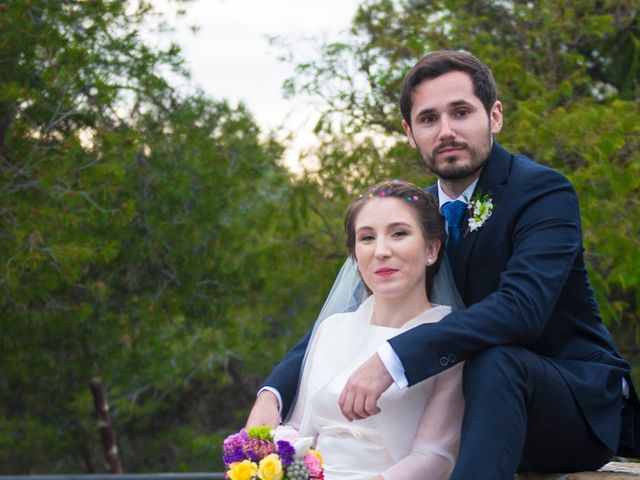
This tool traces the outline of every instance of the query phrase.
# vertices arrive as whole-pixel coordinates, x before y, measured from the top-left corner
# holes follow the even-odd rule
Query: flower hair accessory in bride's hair
[[[270,427],[255,427],[247,430],[243,429],[225,439],[223,443],[223,460],[227,469],[224,477],[233,480],[308,480],[324,480],[323,458],[318,451],[311,449],[312,437],[301,437],[297,430],[289,426],[280,426],[274,429]]]
[[[371,200],[374,196],[383,197],[390,197],[403,198],[410,202],[417,202],[421,197],[414,193],[410,193],[407,195],[403,195],[407,185],[406,182],[400,181],[396,179],[389,180],[367,190],[366,198]],[[362,195],[358,198],[365,198],[365,195]],[[399,193],[401,189],[403,193]]]

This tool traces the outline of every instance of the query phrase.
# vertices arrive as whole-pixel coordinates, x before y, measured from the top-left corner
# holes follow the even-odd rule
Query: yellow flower
[[[324,460],[322,455],[321,455],[319,451],[312,449],[311,449],[307,452],[309,453],[316,457],[319,461],[322,466],[324,464]]]
[[[229,466],[228,477],[232,480],[251,480],[258,471],[258,467],[255,463],[248,460],[242,460],[244,461],[231,463]]]
[[[283,470],[281,462],[277,454],[269,454],[260,461],[258,475],[260,479],[265,480],[282,480],[283,476]]]

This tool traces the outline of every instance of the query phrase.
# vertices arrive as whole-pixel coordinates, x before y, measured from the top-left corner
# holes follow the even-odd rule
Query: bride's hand
[[[267,390],[263,390],[257,397],[253,407],[249,415],[245,428],[249,428],[259,426],[269,426],[274,428],[281,423],[278,400],[276,396],[271,392]]]
[[[394,381],[377,354],[374,354],[353,373],[348,380],[339,398],[339,404],[342,414],[350,421],[358,419],[363,419],[380,412],[377,402],[382,393],[388,389]]]

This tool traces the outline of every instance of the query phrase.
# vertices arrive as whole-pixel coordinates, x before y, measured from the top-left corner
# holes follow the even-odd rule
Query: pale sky
[[[243,100],[263,130],[272,130],[282,125],[294,134],[296,142],[288,155],[288,163],[295,163],[296,150],[311,140],[310,129],[316,117],[314,107],[301,99],[285,100],[282,95],[282,82],[293,74],[293,66],[277,59],[284,52],[269,44],[267,36],[278,36],[295,46],[294,54],[303,58],[312,56],[302,39],[311,38],[339,40],[341,32],[347,31],[360,0],[196,0],[185,4],[187,15],[175,17],[176,2],[169,3],[165,0],[153,0],[154,5],[166,13],[166,20],[177,28],[175,33],[165,34],[160,38],[152,35],[148,40],[164,46],[169,39],[180,45],[193,81],[214,99],[227,99],[233,104]],[[189,29],[193,25],[198,25],[201,29],[195,34]]]

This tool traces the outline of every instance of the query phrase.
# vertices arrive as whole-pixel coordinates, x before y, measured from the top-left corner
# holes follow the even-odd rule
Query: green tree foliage
[[[354,193],[383,178],[408,178],[422,185],[432,181],[401,134],[397,100],[402,77],[420,55],[437,48],[462,48],[475,53],[493,68],[505,107],[506,125],[499,141],[569,174],[581,197],[590,271],[607,319],[619,319],[621,328],[637,323],[640,304],[637,213],[639,183],[639,57],[637,0],[614,1],[365,0],[359,8],[347,40],[322,45],[318,60],[299,64],[296,77],[286,84],[287,93],[319,96],[327,108],[317,127],[319,146],[306,154],[307,173],[294,179],[279,163],[283,147],[261,135],[246,108],[208,99],[200,93],[181,95],[166,81],[168,74],[186,76],[177,46],[152,50],[140,38],[141,27],[155,14],[149,2],[117,0],[0,0],[0,366],[0,473],[63,473],[104,471],[88,385],[91,377],[101,377],[108,389],[113,420],[126,472],[221,470],[211,446],[242,424],[260,380],[312,321],[344,255],[343,210]]]
[[[207,99],[202,94],[180,95],[165,80],[167,70],[184,76],[178,47],[154,50],[141,41],[139,31],[154,12],[148,2],[24,0],[0,3],[0,365],[0,471],[4,473],[59,473],[105,471],[87,382],[93,377],[101,377],[108,389],[115,428],[125,471],[220,470],[212,445],[242,424],[260,379],[310,323],[332,276],[335,263],[321,264],[329,237],[304,219],[305,207],[288,172],[277,163],[283,149],[271,139],[261,140],[255,123],[246,109]]]
[[[339,178],[339,184],[359,187],[360,183],[394,174],[420,182],[415,152],[410,150],[402,135],[397,104],[401,82],[408,69],[424,54],[435,49],[461,49],[472,52],[488,64],[496,77],[505,113],[505,127],[497,139],[506,146],[556,168],[571,177],[581,199],[588,262],[604,316],[610,322],[637,325],[640,312],[640,262],[637,254],[640,244],[638,222],[640,178],[640,105],[640,59],[639,4],[637,0],[616,1],[582,0],[548,1],[436,0],[365,0],[359,7],[349,36],[343,41],[320,45],[318,59],[297,64],[297,75],[284,85],[288,95],[303,94],[323,98],[326,110],[317,130],[327,139],[316,154],[318,168],[309,168],[309,176],[317,176],[333,187],[330,178]],[[331,142],[337,131],[344,133],[348,142]],[[367,148],[366,154],[344,154]],[[378,147],[371,147],[374,138]]]

